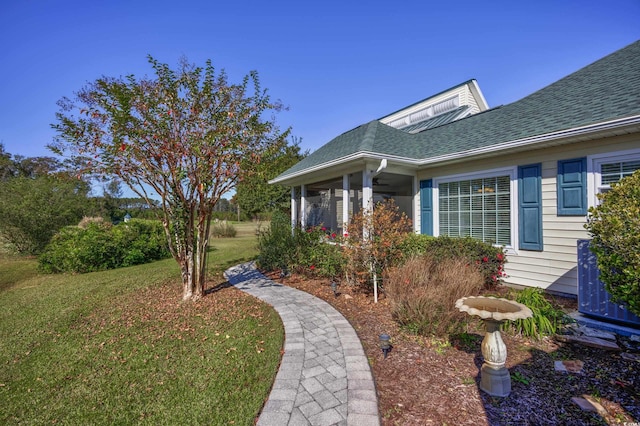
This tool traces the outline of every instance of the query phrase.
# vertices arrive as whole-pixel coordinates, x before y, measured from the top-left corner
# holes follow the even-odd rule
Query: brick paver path
[[[259,426],[309,425],[316,426],[342,425],[355,426],[380,426],[375,386],[368,361],[356,332],[347,320],[328,303],[305,292],[282,285],[270,280],[256,270],[253,263],[246,263],[229,269],[224,273],[231,284],[273,306],[283,321],[285,332],[284,355],[271,392],[258,421]]]

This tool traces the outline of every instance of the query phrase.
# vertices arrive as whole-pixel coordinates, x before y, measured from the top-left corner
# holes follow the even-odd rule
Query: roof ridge
[[[376,136],[378,129],[378,124],[383,124],[376,120],[373,120],[365,125],[367,128],[362,138],[362,140],[358,146],[358,151],[367,151],[372,149],[375,141]]]

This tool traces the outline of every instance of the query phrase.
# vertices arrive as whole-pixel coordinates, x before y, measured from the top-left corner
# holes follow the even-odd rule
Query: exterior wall
[[[467,105],[471,107],[471,114],[475,114],[481,111],[475,98],[470,90],[469,90],[467,84],[463,87],[466,89],[460,95],[460,105]]]
[[[521,250],[516,247],[508,252],[508,262],[505,269],[509,276],[505,281],[512,285],[540,287],[555,292],[577,295],[577,240],[590,237],[583,226],[585,222],[586,216],[557,216],[557,192],[556,185],[558,160],[577,158],[617,151],[630,150],[640,150],[640,134],[634,134],[541,149],[516,154],[497,156],[493,158],[467,162],[460,164],[431,168],[418,173],[418,179],[437,179],[438,177],[484,171],[504,167],[512,167],[538,163],[542,163],[543,247],[542,252]],[[421,221],[417,220],[417,232],[420,232],[419,225]],[[593,205],[593,199],[588,199],[589,206]],[[415,201],[420,204],[419,193]]]

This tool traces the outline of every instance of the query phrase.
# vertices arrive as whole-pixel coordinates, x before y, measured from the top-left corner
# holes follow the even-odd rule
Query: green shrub
[[[589,247],[597,258],[597,264],[600,271],[600,279],[605,285],[613,300],[626,304],[629,310],[640,316],[640,169],[631,175],[620,180],[617,184],[613,184],[611,190],[597,196],[601,202],[597,207],[589,208],[589,219],[585,227],[593,237]]]
[[[504,266],[506,262],[506,255],[502,247],[496,247],[489,243],[469,237],[462,238],[445,236],[433,237],[432,236],[411,234],[402,244],[401,249],[407,259],[417,255],[427,254],[436,260],[454,259],[458,258],[463,259],[468,263],[477,265],[484,277],[485,286],[490,287],[500,283],[503,277],[505,277]]]
[[[212,212],[212,219],[214,220],[227,221],[231,221],[238,220],[238,214],[233,212],[223,212],[216,211]],[[248,220],[248,216],[242,214],[241,215],[240,219],[243,220]]]
[[[278,211],[273,214],[268,230],[258,230],[258,250],[259,252],[257,260],[258,266],[266,270],[285,269],[289,268],[292,262],[295,251],[294,238],[292,234],[290,219],[283,213]]]
[[[65,272],[84,273],[140,264],[169,257],[165,236],[160,222],[140,219],[133,219],[115,226],[105,222],[89,222],[84,224],[85,228],[77,227],[66,227],[56,234],[39,257],[39,269],[46,273],[56,273]]]
[[[437,260],[430,256],[424,255],[410,258],[401,266],[389,269],[385,277],[385,291],[390,300],[391,311],[395,320],[404,327],[417,334],[447,337],[451,334],[462,332],[467,323],[469,317],[455,308],[455,303],[459,298],[479,294],[484,284],[484,277],[475,264],[471,264],[461,259],[450,258]]]
[[[211,227],[211,235],[216,238],[233,238],[237,236],[237,232],[234,226],[226,220],[218,221],[220,220],[215,220]]]
[[[305,230],[296,229],[294,235],[295,254],[292,259],[291,268],[301,273],[333,279],[342,275],[345,263],[342,248],[339,244],[340,238],[334,233],[321,226]]]
[[[555,308],[546,298],[542,289],[536,288],[527,288],[517,293],[515,299],[516,301],[525,305],[531,309],[533,317],[509,322],[505,324],[503,328],[511,330],[526,337],[537,338],[544,336],[554,335],[562,325],[568,321],[566,314],[561,310]]]

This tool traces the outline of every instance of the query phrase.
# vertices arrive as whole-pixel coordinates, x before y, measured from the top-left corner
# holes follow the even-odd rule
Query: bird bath
[[[480,389],[492,396],[507,397],[511,390],[511,380],[509,372],[505,366],[507,354],[506,346],[501,338],[500,329],[501,324],[506,321],[528,318],[532,316],[532,311],[526,306],[520,303],[501,298],[478,296],[471,296],[458,299],[455,305],[461,312],[466,312],[470,315],[480,317],[485,322],[485,336],[481,346],[484,362],[481,369],[481,376]]]

